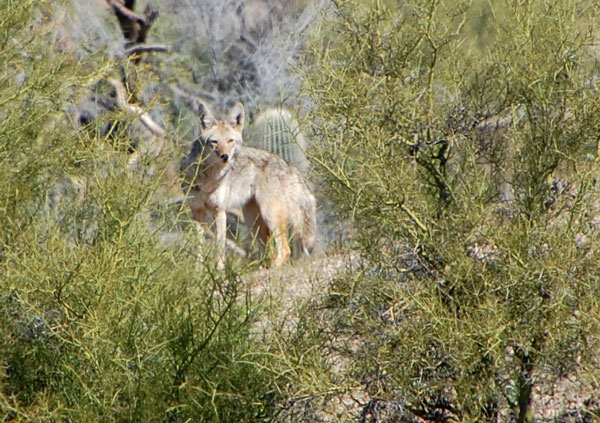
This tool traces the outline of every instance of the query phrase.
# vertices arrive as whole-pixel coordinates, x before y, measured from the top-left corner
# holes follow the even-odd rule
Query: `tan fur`
[[[240,102],[231,109],[225,120],[215,120],[209,108],[205,104],[200,105],[202,136],[194,144],[191,151],[182,163],[184,178],[183,188],[188,196],[188,202],[195,220],[210,223],[214,220],[216,227],[219,266],[223,266],[226,241],[226,213],[242,213],[245,222],[264,244],[270,238],[274,239],[277,254],[270,263],[277,267],[284,263],[291,255],[287,237],[288,225],[307,255],[313,250],[316,232],[316,209],[315,200],[297,170],[280,157],[270,152],[243,146],[242,133],[244,122],[244,109]]]

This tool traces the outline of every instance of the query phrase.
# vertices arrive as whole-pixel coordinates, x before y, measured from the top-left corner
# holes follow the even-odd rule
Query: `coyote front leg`
[[[227,218],[226,211],[222,209],[217,209],[215,218],[216,226],[216,232],[217,252],[218,256],[217,263],[217,268],[222,269],[224,268],[225,262],[226,240],[227,242],[226,233],[226,228]]]

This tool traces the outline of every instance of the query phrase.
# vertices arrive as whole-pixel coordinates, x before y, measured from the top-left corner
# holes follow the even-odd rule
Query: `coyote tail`
[[[314,249],[316,237],[316,205],[315,198],[307,191],[307,196],[303,198],[299,205],[302,213],[301,229],[299,233],[302,250],[305,255],[310,255]]]

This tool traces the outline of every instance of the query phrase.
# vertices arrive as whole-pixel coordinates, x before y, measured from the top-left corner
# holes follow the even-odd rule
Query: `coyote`
[[[226,243],[226,212],[242,215],[245,223],[263,244],[272,236],[275,242],[276,255],[271,261],[271,266],[278,267],[290,257],[291,253],[287,237],[289,225],[304,254],[310,254],[314,246],[316,231],[316,210],[315,199],[303,181],[298,171],[279,156],[263,150],[243,146],[242,133],[245,115],[243,105],[238,103],[232,107],[225,120],[216,120],[208,105],[200,103],[198,107],[200,117],[201,135],[182,162],[183,188],[194,219],[200,222],[216,221],[216,237],[218,249],[218,266],[223,268]]]

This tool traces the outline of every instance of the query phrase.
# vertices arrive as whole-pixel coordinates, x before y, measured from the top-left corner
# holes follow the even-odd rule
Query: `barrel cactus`
[[[301,172],[306,173],[309,167],[309,163],[305,155],[307,144],[306,139],[300,130],[298,122],[292,116],[288,110],[279,108],[273,108],[266,110],[259,114],[251,126],[249,132],[245,138],[245,144],[251,147],[263,149],[279,155],[287,161],[297,167]]]

